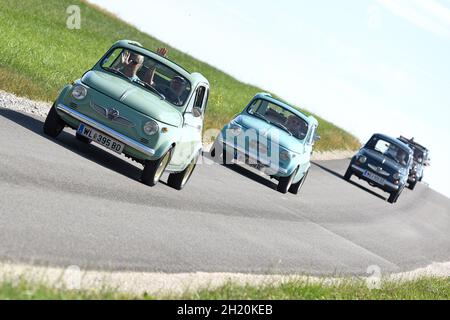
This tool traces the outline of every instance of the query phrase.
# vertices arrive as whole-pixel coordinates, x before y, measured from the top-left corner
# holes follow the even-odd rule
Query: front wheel
[[[417,182],[418,181],[415,181],[411,183],[408,183],[408,187],[410,190],[414,190],[416,186]]]
[[[157,184],[171,159],[173,149],[168,150],[162,157],[156,160],[147,160],[144,165],[144,170],[143,168],[141,179],[143,183],[149,186],[153,186]]]
[[[91,143],[91,140],[88,138],[82,135],[77,132],[76,135],[76,139],[84,143],[89,144]]]
[[[388,200],[388,202],[392,204],[397,202],[397,201],[401,194],[403,190],[403,187],[401,188],[397,191],[392,192],[389,197]]]
[[[64,128],[65,127],[65,123],[56,112],[55,105],[53,105],[50,110],[48,114],[44,123],[43,130],[45,134],[53,138],[56,138],[61,132]]]
[[[284,177],[280,177],[279,180],[277,188],[277,191],[281,193],[286,194],[290,188],[292,184],[292,182],[298,170],[298,167],[290,176]]]
[[[171,173],[169,176],[168,181],[168,185],[178,190],[181,190],[185,186],[187,182],[190,178],[196,166],[198,158],[198,153],[193,159],[189,165],[182,171],[177,173]]]
[[[352,177],[353,173],[351,166],[351,164],[347,169],[345,175],[344,174],[344,178],[346,181],[350,181],[351,177]]]
[[[301,189],[304,184],[309,172],[309,168],[304,174],[300,181],[295,184],[292,184],[290,188],[289,187],[289,192],[293,194],[298,194],[298,193]]]

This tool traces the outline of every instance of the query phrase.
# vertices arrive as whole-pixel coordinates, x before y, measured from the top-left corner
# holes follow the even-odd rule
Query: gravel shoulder
[[[62,288],[92,290],[112,289],[118,292],[135,294],[140,295],[146,293],[157,296],[172,295],[177,295],[189,292],[194,292],[204,288],[213,289],[229,283],[254,286],[267,285],[277,285],[288,282],[295,281],[326,284],[336,284],[342,281],[363,280],[369,284],[378,281],[410,281],[426,277],[450,277],[450,262],[445,263],[434,263],[426,267],[407,272],[398,273],[387,275],[360,277],[320,277],[301,275],[272,275],[236,273],[208,273],[202,272],[169,274],[171,273],[141,272],[118,272],[83,270],[76,266],[70,266],[66,268],[35,266],[20,264],[12,264],[4,263],[0,264],[0,281],[16,282],[22,280],[32,283],[43,284],[56,288]]]

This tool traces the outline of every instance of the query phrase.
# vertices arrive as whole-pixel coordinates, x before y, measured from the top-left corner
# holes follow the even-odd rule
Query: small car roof
[[[209,81],[201,74],[197,72],[193,72],[191,73],[187,70],[181,66],[172,61],[167,58],[163,57],[152,51],[143,47],[139,42],[130,40],[120,40],[115,42],[111,48],[112,49],[117,47],[121,47],[135,51],[148,56],[168,66],[189,80],[194,87],[199,83],[206,83],[209,87]]]
[[[382,139],[386,141],[394,144],[401,147],[406,150],[408,150],[409,153],[413,153],[413,151],[408,145],[396,138],[391,137],[387,135],[379,133],[374,133],[376,134],[373,134],[372,138],[375,137]]]
[[[282,101],[272,97],[269,93],[263,92],[261,92],[257,94],[252,98],[252,101],[256,99],[263,99],[280,106],[286,109],[299,116],[306,121],[311,124],[315,124],[318,125],[318,123],[317,119],[313,116],[309,116],[301,112],[301,111],[294,107]]]

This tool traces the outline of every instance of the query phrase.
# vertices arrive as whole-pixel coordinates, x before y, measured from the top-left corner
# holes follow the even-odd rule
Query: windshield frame
[[[379,136],[374,136],[366,143],[364,147],[368,149],[379,153],[383,156],[401,166],[405,168],[408,167],[409,164],[413,156],[408,150],[404,148],[400,145],[394,142]],[[387,143],[394,146],[398,149],[400,149],[404,152],[406,156],[405,160],[406,160],[404,165],[400,162],[394,157],[390,154],[376,149],[376,145],[381,141]]]
[[[112,66],[119,59],[124,50],[132,52],[138,55],[144,56],[144,59],[150,59],[153,63],[161,65],[166,68],[173,72],[177,76],[179,76],[186,80],[190,89],[185,99],[181,105],[174,104],[166,98],[164,100],[172,106],[180,110],[185,109],[189,102],[193,91],[192,81],[187,77],[168,65],[140,51],[135,50],[131,48],[123,46],[114,46],[109,49],[97,63],[98,68],[103,71],[125,80],[129,82],[135,86],[143,89],[151,93],[159,98],[162,98],[150,89],[145,86],[140,84],[136,81],[131,78],[126,78],[108,70],[108,68],[104,67],[105,61],[115,50],[122,50],[119,54],[114,60],[111,64]],[[138,77],[140,81],[145,81]],[[184,70],[181,66],[179,67]]]

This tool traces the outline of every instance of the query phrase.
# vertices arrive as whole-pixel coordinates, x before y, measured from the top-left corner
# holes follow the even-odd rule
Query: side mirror
[[[192,112],[194,117],[200,117],[202,115],[202,111],[201,109],[197,107],[193,107]]]
[[[317,134],[315,134],[313,140],[316,142],[320,140],[321,138],[321,136]]]

